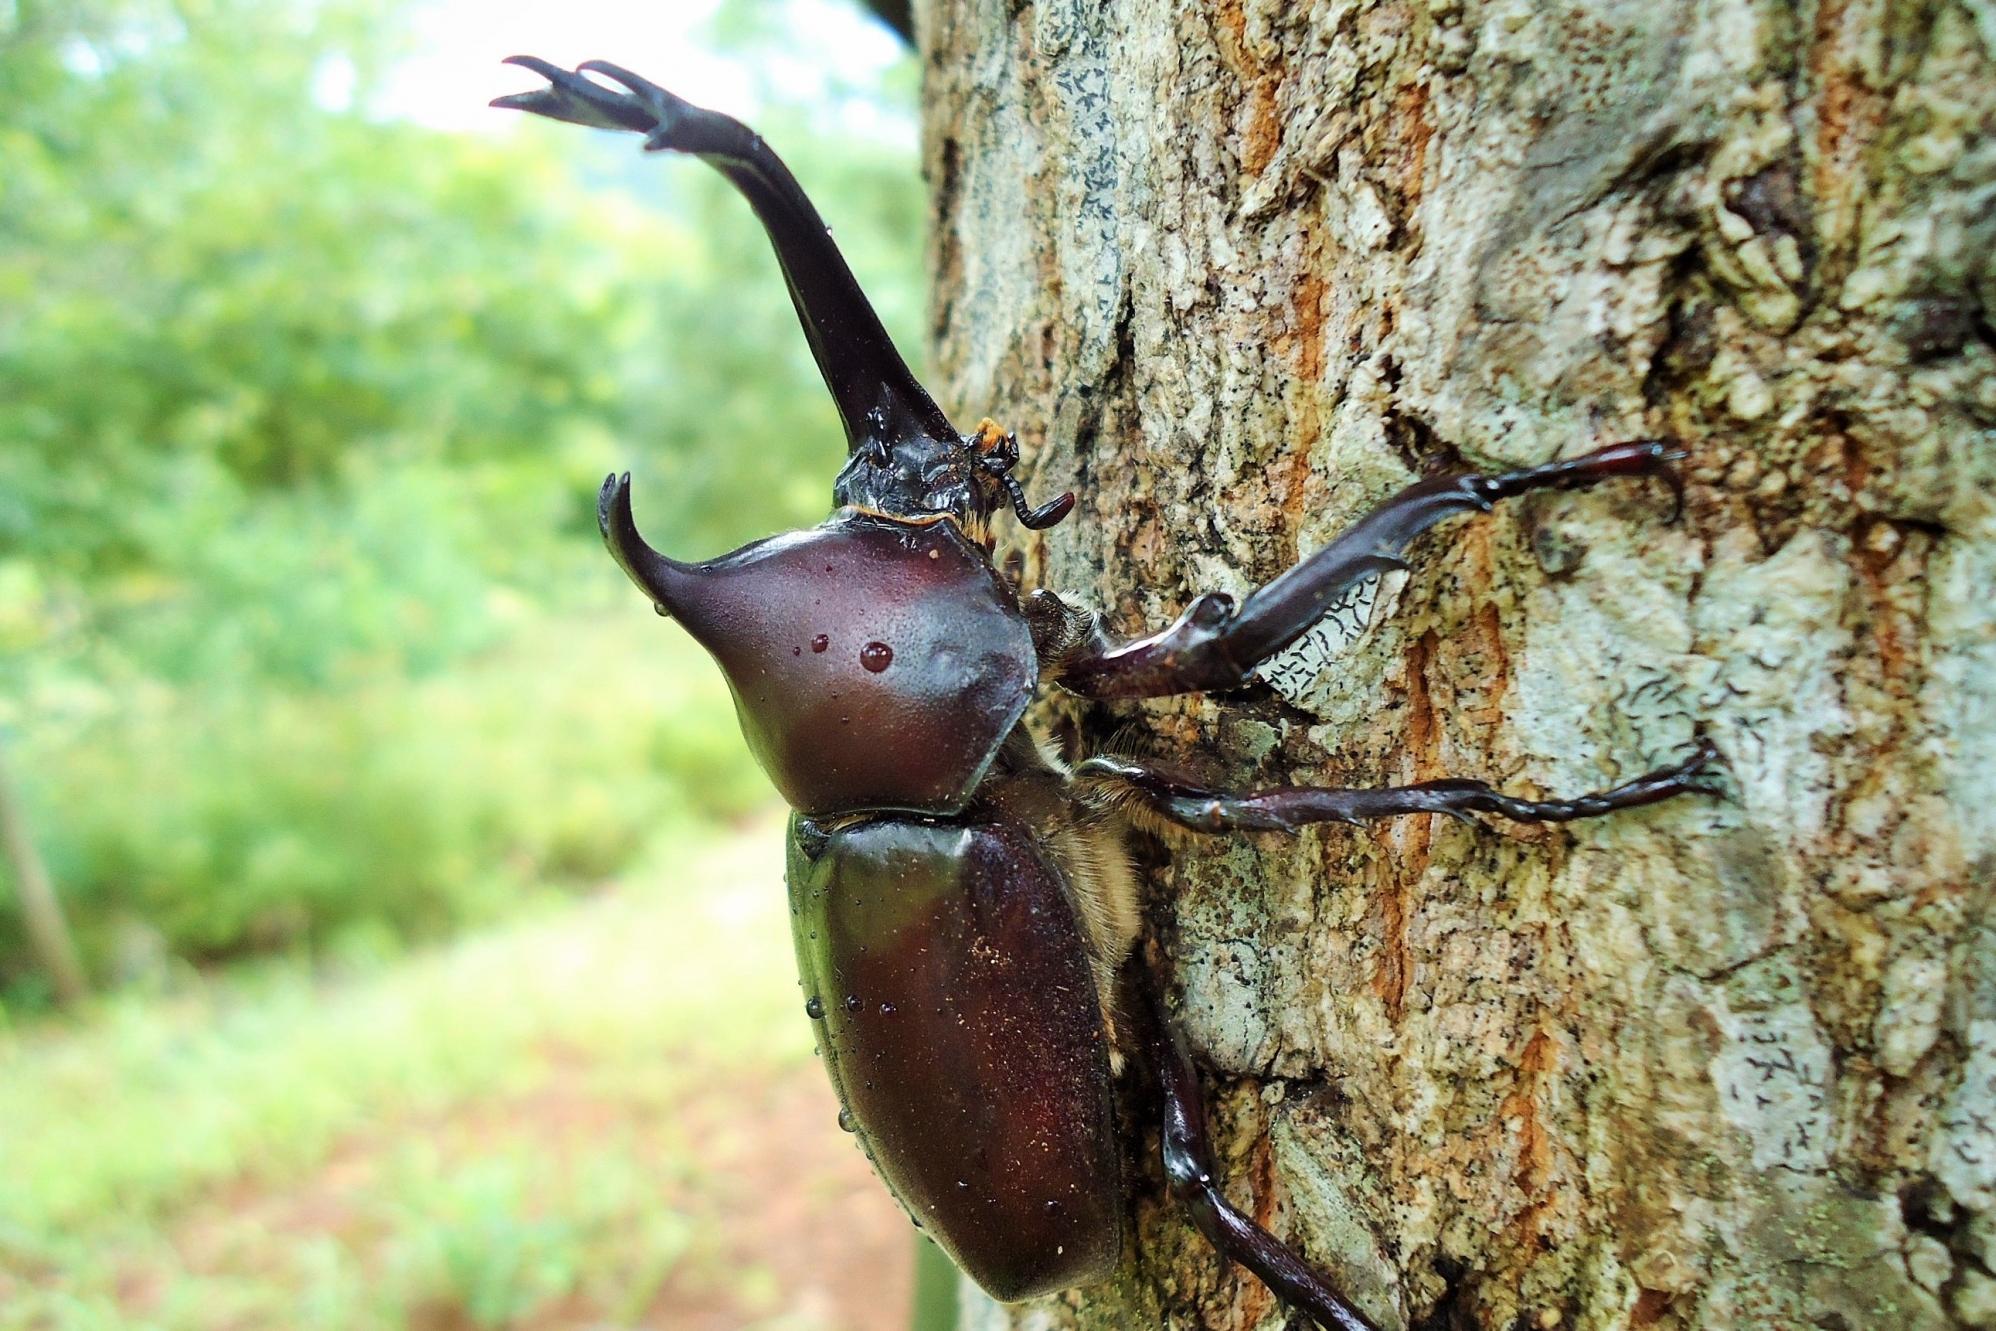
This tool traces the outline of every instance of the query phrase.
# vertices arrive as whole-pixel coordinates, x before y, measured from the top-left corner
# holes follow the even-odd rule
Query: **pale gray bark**
[[[1395,606],[1294,708],[1185,698],[1114,709],[1056,705],[1088,744],[1135,720],[1141,744],[1237,786],[1482,776],[1518,793],[1579,793],[1671,760],[1702,724],[1724,749],[1736,792],[1562,828],[1473,831],[1424,819],[1260,841],[1215,840],[1152,874],[1189,1040],[1206,1068],[1234,1196],[1346,1282],[1389,1327],[1996,1327],[1996,298],[1996,4],[1867,0],[1402,0],[968,0],[920,7],[942,399],[964,419],[988,413],[1020,431],[1033,494],[1081,493],[1073,518],[1025,545],[1033,574],[1136,629],[1161,624],[1199,590],[1241,591],[1285,568],[1432,461],[1515,467],[1627,438],[1672,436],[1691,451],[1687,518],[1674,528],[1656,487],[1534,497],[1429,537]],[[975,1327],[1278,1327],[1281,1310],[1160,1203],[1144,1184],[1136,1240],[1116,1283],[1012,1310],[969,1301]]]

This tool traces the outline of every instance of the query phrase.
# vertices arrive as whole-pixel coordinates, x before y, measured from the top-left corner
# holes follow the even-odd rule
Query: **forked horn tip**
[[[606,476],[599,490],[597,509],[600,533],[607,540],[613,539],[613,527],[628,530],[633,526],[630,498],[630,472],[613,473]]]
[[[513,55],[503,59],[500,63],[524,68],[547,79],[551,82],[559,82],[568,72],[553,63],[538,57],[527,55]]]

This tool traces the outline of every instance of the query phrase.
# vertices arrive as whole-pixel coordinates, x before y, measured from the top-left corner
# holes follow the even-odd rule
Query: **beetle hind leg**
[[[1377,1331],[1376,1327],[1329,1279],[1275,1236],[1231,1204],[1222,1191],[1212,1153],[1197,1073],[1164,1008],[1156,984],[1140,959],[1131,966],[1138,995],[1136,1015],[1143,1029],[1145,1050],[1155,1074],[1164,1105],[1161,1144],[1164,1178],[1171,1197],[1186,1209],[1193,1223],[1222,1256],[1242,1263],[1282,1299],[1307,1313],[1324,1331]]]
[[[1493,814],[1521,822],[1568,822],[1650,804],[1687,793],[1719,793],[1718,752],[1709,740],[1701,739],[1690,757],[1606,790],[1566,799],[1529,800],[1503,794],[1482,781],[1456,779],[1384,788],[1282,787],[1234,795],[1195,785],[1164,769],[1106,756],[1094,757],[1075,767],[1074,780],[1097,801],[1120,808],[1135,824],[1156,832],[1294,831],[1309,824],[1334,821],[1350,823],[1409,814],[1442,813],[1469,822],[1471,814]]]

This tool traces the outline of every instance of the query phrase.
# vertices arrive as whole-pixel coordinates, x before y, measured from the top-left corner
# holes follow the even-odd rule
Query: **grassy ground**
[[[107,1000],[81,1022],[0,1034],[0,1330],[655,1327],[683,1331],[887,1331],[907,1326],[912,1231],[837,1126],[797,994],[780,877],[781,826],[766,818],[728,838],[661,860],[623,886],[372,972],[328,979],[279,968],[233,975],[163,996]]]

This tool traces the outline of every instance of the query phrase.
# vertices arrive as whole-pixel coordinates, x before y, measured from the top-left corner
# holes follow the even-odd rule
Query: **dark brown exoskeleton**
[[[1103,1278],[1117,1265],[1127,1226],[1112,1064],[1148,1073],[1160,1102],[1164,1183],[1210,1241],[1328,1329],[1373,1326],[1328,1278],[1226,1201],[1214,1173],[1196,1076],[1139,952],[1138,889],[1125,846],[1128,825],[1216,834],[1432,812],[1558,822],[1644,805],[1699,787],[1716,755],[1704,744],[1688,760],[1604,792],[1556,802],[1514,799],[1468,779],[1383,789],[1281,788],[1237,795],[1198,788],[1157,767],[1099,756],[1069,769],[1021,721],[1035,688],[1048,683],[1097,700],[1235,688],[1314,625],[1343,591],[1394,567],[1411,539],[1441,521],[1529,491],[1669,472],[1673,452],[1657,441],[1631,442],[1508,474],[1446,476],[1409,486],[1334,542],[1247,597],[1200,596],[1171,627],[1125,642],[1047,590],[1022,595],[992,564],[990,522],[1005,507],[1030,529],[1054,525],[1072,508],[1071,494],[1031,509],[1012,474],[1016,444],[988,420],[968,435],[952,426],[904,364],[795,178],[752,130],[602,61],[571,71],[521,56],[550,85],[494,104],[645,136],[645,148],[698,155],[740,189],[768,231],[807,338],[847,430],[848,459],[833,488],[838,511],[819,527],[769,538],[708,562],[680,563],[648,547],[632,522],[628,474],[604,482],[598,515],[609,550],[635,583],[711,652],[726,674],[749,746],[792,809],[787,873],[802,984],[846,1125],[914,1220],[992,1296],[1012,1301]]]

